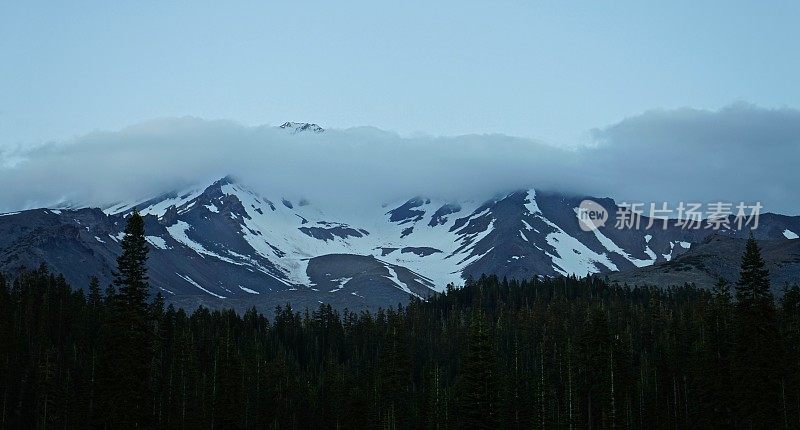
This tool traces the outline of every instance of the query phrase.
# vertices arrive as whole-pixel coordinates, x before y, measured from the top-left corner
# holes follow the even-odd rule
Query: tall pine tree
[[[495,384],[497,377],[494,367],[494,357],[489,325],[482,310],[477,309],[472,311],[465,356],[459,372],[457,392],[460,402],[460,427],[464,429],[489,429],[497,427],[496,400],[497,394]]]
[[[148,305],[149,287],[147,272],[148,246],[145,238],[144,221],[138,212],[134,211],[128,218],[122,242],[122,254],[118,257],[114,283],[118,291],[109,305],[110,323],[104,340],[105,348],[103,367],[104,396],[105,406],[103,411],[105,424],[115,427],[138,428],[149,426],[152,416],[152,403],[149,391],[150,367],[152,360],[152,314]]]
[[[766,268],[757,243],[751,234],[747,242],[745,251],[741,264],[740,279],[737,284],[736,289],[736,297],[740,307],[747,308],[765,304],[772,301],[772,297],[770,293],[770,287],[769,274]]]
[[[747,242],[741,265],[740,278],[736,286],[736,340],[733,374],[736,385],[734,404],[737,417],[736,426],[744,428],[777,428],[782,412],[781,386],[780,371],[782,367],[782,346],[780,341],[772,296],[770,292],[769,274],[757,243],[751,234]]]

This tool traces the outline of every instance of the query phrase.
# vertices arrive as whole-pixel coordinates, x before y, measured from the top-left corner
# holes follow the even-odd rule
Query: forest
[[[800,428],[800,287],[788,284],[779,300],[771,295],[769,277],[755,240],[748,241],[739,279],[719,281],[711,292],[688,285],[666,288],[611,284],[601,276],[508,280],[486,275],[428,298],[374,312],[338,310],[323,304],[316,309],[296,310],[285,304],[269,320],[254,308],[241,315],[231,310],[195,309],[190,312],[167,305],[161,294],[151,295],[147,277],[148,249],[140,216],[130,215],[114,284],[102,287],[94,278],[84,286],[72,286],[45,266],[0,278],[0,422],[3,428],[354,429],[421,429],[542,428],[573,429]]]

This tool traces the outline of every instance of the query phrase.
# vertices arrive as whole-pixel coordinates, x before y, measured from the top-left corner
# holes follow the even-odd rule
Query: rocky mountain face
[[[259,195],[228,176],[213,183],[143,201],[124,203],[102,209],[38,209],[0,215],[0,271],[11,273],[45,263],[54,271],[61,273],[75,286],[86,286],[91,275],[99,276],[103,283],[111,282],[126,216],[136,207],[144,216],[150,249],[150,284],[170,301],[185,305],[230,306],[241,309],[255,305],[267,310],[290,301],[294,307],[315,306],[322,302],[355,309],[393,305],[443,290],[448,283],[463,284],[465,279],[487,273],[509,278],[619,272],[639,274],[617,279],[630,282],[682,282],[682,278],[663,274],[678,273],[701,255],[711,257],[730,251],[733,259],[739,259],[736,246],[714,248],[716,243],[739,243],[749,232],[730,230],[684,229],[674,219],[646,230],[646,217],[638,229],[615,229],[618,207],[612,199],[593,199],[609,211],[610,223],[593,231],[584,231],[578,222],[577,209],[584,196],[569,196],[530,189],[502,195],[486,201],[440,201],[419,197],[335,216],[309,202]],[[754,236],[767,243],[768,254],[781,258],[782,247],[797,248],[800,218],[764,213]],[[786,271],[798,274],[796,261]],[[706,277],[714,278],[718,272],[710,269]],[[719,273],[732,274],[727,266]]]
[[[655,286],[693,284],[702,288],[711,288],[721,276],[733,286],[738,281],[742,254],[744,254],[746,239],[717,234],[713,234],[703,239],[700,243],[694,244],[690,250],[669,261],[662,262],[635,270],[609,274],[610,280],[631,285],[651,285]],[[800,282],[800,239],[790,240],[760,240],[761,253],[769,270],[773,293],[780,297],[784,286]]]

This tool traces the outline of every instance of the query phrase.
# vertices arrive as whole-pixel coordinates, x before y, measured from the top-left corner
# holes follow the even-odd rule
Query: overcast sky
[[[230,119],[247,125],[278,124],[288,120],[315,122],[337,128],[367,125],[402,133],[423,132],[433,134],[499,133],[534,138],[563,146],[588,140],[588,129],[603,127],[648,110],[681,108],[716,109],[741,100],[767,107],[798,106],[800,66],[800,1],[678,1],[650,2],[618,0],[610,2],[468,1],[319,1],[279,2],[57,1],[0,1],[0,144],[31,143],[80,135],[95,130],[114,130],[149,119],[190,115],[210,119]]]
[[[800,160],[800,84],[800,48],[800,2],[649,2],[631,1],[566,3],[521,1],[339,2],[113,2],[75,2],[0,1],[0,184],[0,209],[12,210],[62,199],[96,201],[137,196],[221,174],[239,174],[265,190],[280,185],[286,194],[330,196],[331,189],[352,189],[371,176],[371,191],[382,198],[409,193],[482,194],[525,186],[553,187],[636,200],[764,199],[772,210],[800,213],[795,193],[800,184],[795,164]],[[294,146],[269,126],[289,120],[316,122],[333,131],[320,138],[296,137]],[[343,166],[349,174],[330,168],[332,159]]]

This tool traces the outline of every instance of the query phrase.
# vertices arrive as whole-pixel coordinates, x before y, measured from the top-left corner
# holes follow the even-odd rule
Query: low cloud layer
[[[800,111],[793,109],[767,109],[740,103],[715,111],[684,109],[665,111],[651,111],[622,121],[609,127],[592,131],[598,147],[584,151],[584,162],[589,166],[612,170],[605,176],[603,188],[622,198],[650,201],[686,201],[763,202],[767,210],[791,214],[800,214],[800,200],[797,193],[800,188]]]
[[[772,212],[800,213],[796,191],[800,186],[800,111],[792,109],[769,110],[750,105],[738,104],[714,111],[688,109],[649,112],[591,132],[595,144],[573,150],[561,149],[528,139],[496,135],[473,135],[453,137],[405,137],[371,128],[359,128],[293,135],[273,126],[248,127],[229,121],[208,121],[192,118],[154,120],[118,131],[94,133],[65,142],[52,143],[25,150],[7,150],[0,155],[0,211],[55,205],[59,202],[100,205],[146,197],[232,174],[266,196],[303,197],[326,206],[386,202],[417,195],[447,198],[488,198],[494,194],[530,187],[617,198],[630,201],[763,201]]]

